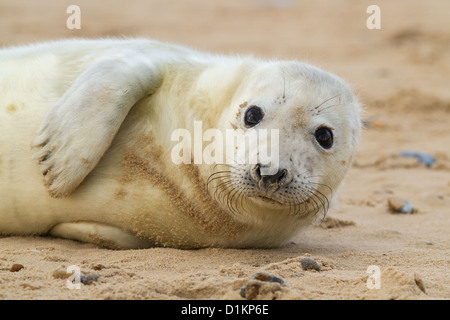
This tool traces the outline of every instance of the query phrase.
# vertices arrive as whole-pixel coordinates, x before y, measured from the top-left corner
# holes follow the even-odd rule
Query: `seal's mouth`
[[[282,207],[286,206],[285,204],[276,200],[275,199],[260,195],[261,196],[253,196],[248,198],[250,198],[255,202],[266,206],[275,207]]]

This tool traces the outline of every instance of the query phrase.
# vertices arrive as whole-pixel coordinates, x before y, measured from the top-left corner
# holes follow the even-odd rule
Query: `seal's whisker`
[[[211,174],[210,177],[221,173],[231,173],[231,171],[229,170],[224,170],[220,171],[217,171]]]
[[[328,109],[339,106],[346,105],[344,104],[336,104],[334,105],[328,106],[323,108],[323,109],[317,111],[316,114],[319,114]]]
[[[222,190],[227,188],[228,187],[232,185],[232,184],[231,180],[227,180],[229,181],[226,181],[222,183],[216,187],[214,193],[213,198],[215,199],[219,198],[217,197],[217,193],[220,189],[218,188],[222,188]],[[220,193],[219,196],[220,198]]]
[[[310,182],[309,179],[312,178],[323,178],[327,176],[324,175],[317,175],[313,176],[308,176],[303,178],[309,181],[308,182],[308,183]]]
[[[325,205],[322,199],[315,193],[315,189],[313,188],[307,188],[309,189],[310,199],[314,199],[316,204],[317,204],[317,210],[315,214],[316,216],[320,211],[320,209],[323,209],[324,205]]]
[[[225,166],[232,167],[234,166],[226,163],[218,163],[216,164],[215,164],[213,168],[215,169],[217,166]]]
[[[227,206],[232,213],[236,214],[238,213],[236,209],[235,209],[233,205],[232,198],[233,198],[235,194],[239,192],[240,188],[233,188],[235,189],[231,189],[226,195],[226,200]],[[230,197],[230,196],[233,192],[233,196]]]
[[[324,213],[324,217],[323,215],[324,219],[330,207],[330,203],[328,197],[320,191],[316,189],[315,188],[315,192],[319,194],[318,195],[322,197],[325,204],[323,208]]]
[[[245,194],[246,188],[247,187],[243,186],[239,189],[238,197],[236,199],[236,209],[238,209],[239,205],[240,204],[242,205],[240,206],[244,209],[241,202],[240,202],[240,198],[241,200]]]
[[[323,193],[317,189],[315,189],[316,196],[321,197],[322,197],[323,201],[325,202],[324,205],[323,209],[324,213],[324,217],[325,217],[330,208],[330,202],[328,197]]]
[[[292,207],[292,213],[289,214],[296,215],[300,215],[301,213],[301,206],[303,205],[303,201],[299,200],[298,199],[296,196],[294,200],[290,202],[290,207]]]
[[[245,195],[244,192],[242,192],[240,198],[240,204],[243,211],[243,212],[247,212],[247,211],[244,206],[243,202],[244,202]],[[244,191],[248,190],[248,188],[247,188],[242,191]]]
[[[229,178],[230,179],[229,175],[220,175],[222,176],[218,176],[212,177],[211,175],[209,179],[208,177],[207,186],[208,189],[209,185],[209,184],[216,180],[221,179]]]
[[[336,98],[337,97],[343,94],[344,93],[340,93],[332,97],[327,99],[321,103],[317,106],[311,109],[311,111],[316,110],[329,101]]]
[[[240,193],[240,190],[243,188],[241,187],[235,189],[233,194],[229,199],[231,206],[233,209],[233,211],[238,212],[237,208],[235,208],[233,204],[234,204],[233,200],[236,195]],[[230,193],[231,195],[231,192]]]
[[[293,213],[296,215],[300,215],[304,214],[304,213],[309,211],[308,209],[308,205],[305,198],[300,194],[299,194],[294,198],[297,200],[295,205],[294,208],[297,207],[298,207],[298,212],[296,208],[296,211]],[[303,212],[302,211],[302,206],[307,209]],[[299,199],[300,197],[300,201]]]
[[[207,186],[208,186],[210,182],[214,180],[215,176],[222,174],[224,174],[224,176],[228,176],[232,173],[231,172],[230,170],[225,170],[221,171],[215,172],[210,175],[207,180]]]
[[[297,193],[292,196],[290,196],[290,203],[292,206],[292,214],[295,215],[299,214],[302,205],[303,207],[304,205],[304,200],[301,194]]]
[[[218,189],[224,185],[228,184],[232,184],[232,183],[231,179],[228,179],[222,182],[216,186],[215,185],[215,189]]]
[[[324,218],[329,208],[329,203],[328,198],[315,188],[310,188],[311,196],[311,198],[314,198],[318,200],[322,205],[321,207],[323,212],[324,213],[322,218]],[[314,214],[316,215],[319,213],[320,209]]]
[[[244,187],[238,195],[237,200],[236,198],[237,208],[241,207],[242,211],[244,211],[244,208],[242,204],[242,199],[244,195],[245,187]]]
[[[230,179],[229,175],[219,175],[221,176],[210,177],[207,182],[207,187],[209,187],[210,183],[211,183],[216,180],[221,179]]]
[[[207,190],[214,189],[216,193],[218,189],[219,190],[222,184],[226,182],[230,182],[231,181],[227,178],[223,179],[221,179],[218,184],[219,185],[217,185],[212,188],[211,189],[211,185],[209,185],[207,186]]]
[[[320,183],[313,182],[309,181],[310,185],[311,184],[322,186],[326,188],[330,191],[330,197],[333,193],[333,192],[331,188],[331,187],[328,186],[328,185]]]
[[[320,210],[320,207],[316,200],[313,196],[313,192],[312,194],[311,190],[306,190],[306,192],[308,196],[308,200],[314,204],[312,205],[314,210],[314,215],[315,217]]]
[[[289,212],[290,216],[292,213],[291,212],[293,209],[293,205],[292,201],[288,201],[289,208]],[[294,205],[295,207],[295,204]]]
[[[298,178],[300,178],[300,177],[308,172],[308,170],[305,171],[297,175]]]
[[[320,206],[324,212],[325,214],[325,210],[326,204],[323,198],[316,193],[319,192],[315,189],[313,187],[311,191],[312,193],[311,197],[313,197],[318,200],[318,201],[320,204]],[[318,213],[320,210],[317,212]]]
[[[224,187],[222,189],[219,193],[218,196],[219,199],[221,199],[221,202],[223,204],[227,194],[227,192],[230,192],[229,188],[233,186],[233,183],[230,181],[231,182]],[[221,198],[221,195],[223,194],[225,195]]]
[[[238,197],[236,199],[236,208],[238,213],[243,214],[241,213],[246,212],[245,208],[243,207],[242,200],[244,196],[245,187],[243,187],[239,190]],[[240,204],[243,211],[242,212],[238,210],[239,208],[239,204]],[[241,201],[238,200],[241,199]]]

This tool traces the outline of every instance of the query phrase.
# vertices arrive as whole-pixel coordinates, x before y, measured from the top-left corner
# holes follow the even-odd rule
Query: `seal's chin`
[[[261,206],[277,209],[275,208],[282,208],[286,206],[286,205],[282,203],[271,198],[270,198],[263,196],[253,196],[248,198],[255,203]]]

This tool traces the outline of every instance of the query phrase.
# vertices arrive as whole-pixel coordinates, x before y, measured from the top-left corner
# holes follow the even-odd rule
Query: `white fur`
[[[317,180],[336,191],[351,163],[357,145],[360,129],[358,105],[346,83],[337,77],[312,66],[293,61],[263,61],[252,58],[216,56],[173,45],[142,39],[126,40],[70,40],[2,49],[0,55],[0,234],[49,234],[114,247],[126,248],[160,245],[179,247],[221,246],[226,247],[267,247],[280,245],[312,220],[311,215],[300,218],[289,215],[284,209],[267,207],[257,200],[245,199],[250,210],[236,217],[218,202],[217,216],[199,195],[208,177],[214,170],[213,166],[197,165],[199,184],[182,167],[172,164],[169,152],[174,145],[169,133],[178,128],[193,129],[193,120],[203,120],[203,129],[242,127],[242,118],[237,117],[239,106],[243,102],[264,106],[267,118],[260,127],[280,129],[282,167],[288,167],[292,174],[307,170],[313,175],[322,175],[324,180]],[[332,126],[336,135],[336,148],[325,153],[315,144],[311,133],[323,123]],[[335,107],[314,117],[308,110],[336,94],[340,94]],[[307,112],[307,127],[292,125],[292,109],[301,105]],[[146,164],[139,173],[127,171],[126,156],[131,153]],[[156,158],[148,156],[154,154],[156,149],[161,151]],[[150,137],[149,143],[142,143],[142,137]],[[186,200],[186,209],[180,204]]]

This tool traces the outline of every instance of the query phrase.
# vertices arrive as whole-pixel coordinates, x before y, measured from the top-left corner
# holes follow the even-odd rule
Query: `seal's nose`
[[[275,188],[276,189],[286,184],[287,182],[288,171],[285,169],[279,169],[275,174],[269,175],[265,175],[261,173],[261,165],[257,163],[252,169],[252,176],[257,183],[260,189],[264,189],[267,190]]]

